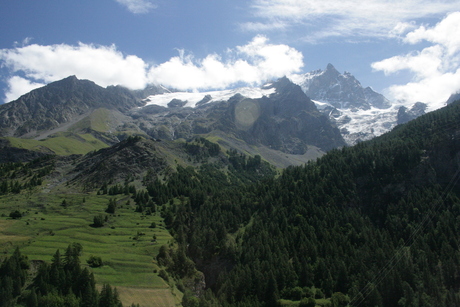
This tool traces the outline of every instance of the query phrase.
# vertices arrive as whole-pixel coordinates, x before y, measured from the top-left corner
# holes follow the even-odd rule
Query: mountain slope
[[[330,103],[334,107],[338,109],[352,108],[368,110],[372,107],[383,109],[390,107],[391,103],[382,95],[375,92],[369,87],[363,88],[358,80],[354,76],[347,72],[340,74],[332,64],[328,64],[325,71],[319,70],[297,76],[296,83],[300,85],[304,91],[311,99]]]
[[[240,139],[251,145],[261,145],[290,154],[304,154],[310,144],[326,151],[345,144],[338,130],[331,124],[327,118],[319,112],[313,102],[295,85],[286,78],[282,78],[275,82],[264,86],[259,90],[254,89],[249,93],[242,91],[245,96],[241,95],[238,90],[227,93],[215,92],[195,94],[178,93],[175,99],[174,93],[166,95],[167,99],[161,95],[148,97],[146,106],[141,109],[136,109],[132,115],[140,120],[142,126],[150,128],[143,130],[153,137],[158,138],[189,138],[195,134],[213,134],[215,130]]]
[[[354,146],[330,151],[316,162],[300,167],[287,168],[279,179],[259,183],[253,187],[209,195],[201,205],[171,222],[178,238],[183,238],[188,253],[205,274],[207,283],[223,304],[261,306],[278,304],[279,299],[299,300],[303,297],[330,298],[352,306],[396,306],[408,303],[414,306],[456,306],[460,301],[460,242],[457,235],[460,212],[459,156],[460,152],[460,101],[443,109],[423,116],[374,139]]]
[[[317,70],[301,75],[294,75],[290,77],[296,84],[300,85],[305,93],[315,102],[322,113],[327,115],[339,128],[348,145],[353,145],[360,141],[367,140],[380,135],[390,130],[397,124],[405,122],[423,114],[425,112],[411,111],[406,107],[394,104],[387,99],[382,95],[376,92],[369,87],[364,88],[361,84],[354,76],[347,72],[339,73],[332,64],[328,64],[326,70]],[[415,109],[421,109],[416,106]]]
[[[101,108],[113,109],[122,112],[141,105],[140,101],[128,90],[121,87],[113,87],[103,88],[88,80],[78,80],[74,75],[65,79],[51,83],[22,96],[17,100],[0,106],[0,136],[34,137],[44,131],[48,131],[70,122],[76,122],[96,109]]]

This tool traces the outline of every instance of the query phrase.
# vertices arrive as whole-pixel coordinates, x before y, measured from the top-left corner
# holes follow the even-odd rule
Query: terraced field
[[[90,194],[55,194],[37,193],[29,196],[25,194],[0,196],[0,253],[9,255],[18,245],[22,253],[29,256],[29,260],[50,261],[53,254],[60,248],[62,254],[69,243],[76,242],[82,244],[83,250],[80,258],[83,265],[87,266],[86,261],[91,255],[102,257],[104,265],[99,268],[90,268],[95,275],[97,284],[109,283],[113,286],[117,287],[124,305],[139,304],[143,306],[173,306],[180,303],[181,293],[158,276],[159,267],[157,266],[155,258],[161,245],[172,243],[172,238],[163,225],[160,215],[145,216],[135,212],[133,204],[127,204],[130,198],[124,195],[113,196]],[[104,226],[97,228],[91,226],[94,216],[100,214],[108,218]],[[115,214],[104,213],[110,198],[117,198],[117,208]],[[19,210],[23,215],[22,219],[14,220],[9,218],[9,212]],[[157,224],[157,228],[149,228],[153,221]]]

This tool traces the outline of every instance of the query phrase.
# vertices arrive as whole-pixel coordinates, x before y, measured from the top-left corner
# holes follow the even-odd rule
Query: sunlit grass
[[[74,242],[82,244],[83,250],[81,257],[82,265],[86,265],[86,260],[92,255],[101,257],[105,265],[100,268],[92,268],[96,279],[97,283],[109,283],[115,286],[158,288],[167,289],[168,285],[154,271],[159,271],[155,259],[161,245],[167,244],[173,240],[168,231],[162,227],[163,221],[159,215],[145,216],[135,212],[132,206],[126,206],[127,196],[111,196],[119,199],[118,208],[115,215],[109,215],[105,226],[100,228],[92,228],[93,217],[98,214],[107,215],[104,211],[111,197],[106,195],[70,194],[51,195],[39,194],[28,197],[24,194],[0,196],[0,212],[3,216],[0,220],[0,251],[7,254],[12,252],[16,246],[20,247],[22,253],[28,256],[32,260],[39,260],[50,261],[56,250],[60,249],[62,254],[70,243]],[[24,213],[23,217],[18,220],[12,220],[7,217],[12,210],[18,210]],[[152,222],[157,223],[157,228],[149,228]],[[158,241],[153,242],[154,233]]]

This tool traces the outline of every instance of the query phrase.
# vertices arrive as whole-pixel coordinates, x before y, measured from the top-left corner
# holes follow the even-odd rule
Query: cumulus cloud
[[[308,40],[319,40],[328,37],[346,36],[363,37],[389,37],[396,26],[408,26],[413,19],[443,15],[450,11],[457,10],[460,4],[459,0],[409,0],[405,1],[383,0],[370,0],[364,1],[354,0],[251,0],[251,7],[254,17],[259,18],[258,22],[252,21],[241,25],[246,30],[270,29],[271,25],[279,29],[281,24],[285,28],[301,27],[308,35]],[[322,28],[316,27],[319,21]]]
[[[252,84],[258,84],[268,80],[300,71],[303,64],[303,55],[295,49],[283,44],[270,44],[265,36],[257,36],[247,44],[227,50],[223,55],[211,54],[202,59],[196,59],[190,54],[180,51],[179,55],[159,65],[149,65],[142,59],[134,55],[125,55],[114,46],[103,46],[79,43],[76,47],[64,44],[44,46],[35,44],[9,49],[0,49],[0,64],[11,72],[8,81],[9,88],[6,94],[7,103],[34,88],[50,82],[62,79],[70,75],[75,75],[81,79],[89,79],[102,86],[115,85],[121,85],[133,89],[142,89],[148,84],[160,84],[184,90],[220,89],[241,83]]]
[[[149,74],[150,81],[184,90],[191,89],[209,89],[224,88],[241,82],[251,84],[257,84],[267,80],[297,72],[303,67],[303,57],[302,53],[286,45],[277,45],[269,44],[267,38],[263,36],[257,36],[245,46],[237,46],[235,49],[227,51],[227,60],[216,54],[212,54],[203,59],[194,59],[191,55],[186,56],[183,52],[178,56],[172,58],[168,61],[150,69]]]
[[[421,50],[402,55],[391,57],[378,62],[372,63],[372,68],[378,71],[382,71],[387,75],[393,74],[405,70],[410,71],[413,75],[413,80],[407,84],[391,86],[388,90],[389,94],[396,100],[410,102],[422,101],[432,103],[432,109],[439,107],[447,100],[450,95],[460,90],[460,12],[455,12],[448,15],[439,23],[431,27],[424,25],[420,26],[406,34],[403,38],[403,42],[414,45],[422,42],[431,44]]]
[[[135,14],[137,14],[148,13],[151,9],[155,9],[157,6],[150,1],[148,0],[116,0],[116,3],[117,2],[124,6],[131,12]]]
[[[62,79],[70,75],[75,75],[79,78],[92,80],[102,86],[115,85],[119,84],[132,89],[141,89],[147,85],[146,64],[140,57],[130,55],[126,56],[117,50],[115,46],[99,46],[81,43],[76,46],[72,46],[63,44],[46,46],[34,44],[26,46],[0,50],[0,60],[3,66],[8,67],[13,74],[22,73],[30,84],[46,83]],[[11,76],[8,82],[10,91],[5,95],[10,98],[19,93],[21,88],[24,84],[24,80]],[[25,85],[23,93],[27,92],[30,87]]]

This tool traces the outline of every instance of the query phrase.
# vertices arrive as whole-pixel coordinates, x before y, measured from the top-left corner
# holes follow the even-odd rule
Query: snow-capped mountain
[[[318,70],[307,73],[303,75],[296,75],[291,78],[293,82],[301,86],[303,90],[311,99],[328,103],[332,106],[338,109],[355,109],[368,110],[373,107],[381,109],[389,108],[391,105],[390,101],[380,94],[375,92],[369,87],[363,88],[360,82],[352,75],[348,71],[343,74],[339,73],[332,64],[328,64],[326,70]]]
[[[302,90],[314,101],[320,111],[329,116],[329,118],[337,124],[344,138],[349,145],[378,136],[390,130],[397,124],[406,121],[416,115],[418,116],[424,113],[424,108],[422,113],[415,111],[411,113],[410,109],[406,108],[400,112],[401,105],[397,105],[392,103],[382,95],[376,92],[369,87],[364,88],[358,80],[349,72],[339,73],[332,64],[328,64],[326,70],[317,70],[305,74],[290,76],[291,80],[295,83],[301,86]],[[398,115],[404,117],[398,121]]]
[[[210,133],[217,130],[233,135],[249,144],[261,144],[270,148],[291,154],[304,155],[310,144],[326,151],[346,144],[339,131],[305,94],[299,86],[294,84],[286,77],[260,87],[246,87],[228,90],[201,92],[174,92],[148,96],[143,101],[145,105],[132,111],[132,115],[151,137],[162,139],[190,138],[194,134]]]

